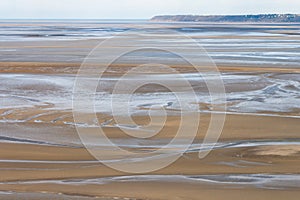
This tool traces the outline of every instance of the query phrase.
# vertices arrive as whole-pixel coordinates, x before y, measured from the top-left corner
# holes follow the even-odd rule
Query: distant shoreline
[[[175,22],[252,22],[273,23],[295,23],[299,22],[300,24],[300,15],[296,14],[259,14],[255,15],[161,15],[155,16],[150,19],[150,21],[154,21]]]

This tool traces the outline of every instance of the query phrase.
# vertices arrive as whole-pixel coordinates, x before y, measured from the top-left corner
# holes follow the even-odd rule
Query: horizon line
[[[186,15],[195,16],[236,16],[255,15],[275,15],[273,14],[280,15],[300,15],[300,14],[294,13],[269,13],[251,14],[247,13],[249,14],[161,14],[153,15],[152,17],[148,18],[0,18],[0,20],[119,20],[123,21],[128,20],[149,20],[157,16],[188,16]]]

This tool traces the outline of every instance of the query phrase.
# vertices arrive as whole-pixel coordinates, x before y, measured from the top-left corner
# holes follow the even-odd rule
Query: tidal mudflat
[[[22,197],[29,199],[215,199],[298,199],[300,186],[300,136],[300,51],[299,24],[218,24],[196,23],[159,23],[140,21],[117,22],[77,21],[62,22],[40,21],[33,22],[1,21],[0,46],[0,131],[0,199],[18,199]],[[129,174],[114,170],[97,161],[84,147],[76,131],[75,124],[92,129],[100,125],[111,140],[120,147],[135,152],[149,152],[160,148],[174,138],[181,119],[178,104],[175,95],[167,89],[156,85],[148,85],[139,89],[132,96],[129,108],[136,124],[120,124],[114,120],[110,105],[111,91],[121,75],[132,67],[150,60],[167,64],[180,71],[185,79],[189,81],[196,94],[196,101],[189,102],[189,95],[185,100],[192,105],[198,105],[201,118],[198,130],[193,143],[177,161],[165,168],[145,174]],[[171,29],[186,34],[202,45],[218,66],[226,91],[226,118],[223,131],[217,143],[201,145],[211,119],[212,112],[218,115],[224,111],[211,110],[209,95],[203,77],[209,78],[210,74],[204,71],[201,75],[171,55],[152,51],[139,51],[128,56],[109,68],[95,94],[97,123],[75,123],[72,112],[72,93],[77,71],[84,59],[96,44],[121,32],[157,29]],[[123,133],[121,129],[133,129],[138,132],[144,130],[149,122],[148,111],[155,106],[164,107],[168,115],[164,128],[158,135],[147,139],[131,137]],[[151,70],[147,73],[132,75],[129,81],[133,84],[145,79],[166,80],[176,84],[176,78],[174,74]],[[125,165],[129,160],[109,150],[105,145],[95,142],[95,147],[101,149],[107,160],[113,163],[116,159]],[[146,45],[153,42],[171,46],[181,45],[187,48],[185,53],[197,57],[186,42],[181,40],[159,41],[144,41]],[[164,150],[166,155],[182,147],[178,144]],[[203,159],[198,158],[198,151],[204,151],[214,149]],[[122,100],[124,94],[120,93],[113,97]],[[185,87],[178,85],[180,91],[185,91]],[[118,116],[127,115],[120,110]],[[112,47],[107,46],[107,52],[111,51]],[[91,115],[82,111],[83,116]]]

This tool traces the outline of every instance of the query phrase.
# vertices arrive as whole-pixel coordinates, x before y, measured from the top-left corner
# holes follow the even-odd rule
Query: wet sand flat
[[[124,200],[135,199],[163,200],[184,199],[298,199],[300,192],[300,136],[300,80],[298,24],[289,25],[279,24],[268,25],[256,24],[165,24],[117,23],[111,28],[112,24],[89,22],[75,24],[77,36],[51,34],[47,32],[55,26],[56,31],[61,32],[68,24],[56,22],[44,30],[37,34],[34,29],[44,23],[9,22],[4,24],[7,29],[25,24],[30,34],[11,34],[7,36],[0,35],[0,39],[6,38],[0,45],[0,170],[0,199],[99,199],[103,200],[118,199]],[[204,79],[190,66],[168,55],[163,55],[159,52],[143,51],[110,66],[100,81],[94,97],[99,101],[95,106],[95,120],[91,122],[82,121],[74,121],[72,102],[73,87],[77,72],[84,58],[95,45],[119,31],[144,28],[167,28],[184,32],[204,46],[216,62],[226,90],[227,111],[212,109]],[[101,127],[110,140],[122,148],[131,152],[146,153],[160,149],[175,137],[181,120],[181,113],[174,95],[167,89],[153,84],[138,89],[131,99],[131,110],[134,123],[120,123],[115,120],[110,105],[111,92],[120,77],[129,70],[151,59],[168,65],[182,73],[184,78],[189,81],[196,94],[197,100],[189,104],[199,106],[200,122],[194,140],[181,157],[169,166],[149,173],[138,174],[121,172],[108,167],[92,156],[84,146],[76,130],[76,126],[84,128],[91,138],[95,139],[94,147],[98,149],[108,162],[118,162],[125,166],[132,161],[97,141],[95,130]],[[165,125],[157,135],[149,138],[134,138],[124,133],[123,130],[145,131],[150,120],[148,115],[153,107],[164,107],[168,115]],[[142,79],[163,80],[173,83],[179,91],[186,91],[186,87],[176,84],[176,75],[158,70],[150,70],[143,74],[133,74],[130,78],[131,84],[139,83]],[[212,114],[219,116],[226,114],[225,124],[220,137],[216,144],[202,144],[209,126]],[[163,155],[168,155],[182,148],[181,144],[185,144],[185,137],[181,137],[182,142],[162,150]],[[202,76],[209,76],[209,68],[200,65]],[[185,41],[162,42],[163,45],[185,44]],[[83,110],[80,114],[82,119],[89,118],[93,115]],[[97,31],[100,26],[106,31],[87,35],[93,28]],[[213,150],[204,158],[200,159],[198,153]],[[120,105],[124,97],[121,91],[117,95]],[[108,56],[116,47],[106,46]],[[118,117],[126,117],[126,113],[119,109]],[[191,120],[185,125],[191,128],[195,122]],[[186,53],[193,55],[193,49],[186,48]],[[132,160],[150,159],[146,157],[136,157]],[[96,63],[95,68],[99,67],[102,63]],[[154,121],[160,117],[152,116]],[[186,137],[191,135],[187,130]],[[154,129],[160,125],[154,124]],[[195,32],[186,32],[191,29]]]
[[[262,116],[228,115],[223,134],[212,152],[204,159],[198,158],[203,129],[198,134],[198,139],[180,159],[168,167],[150,174],[141,175],[122,173],[109,168],[93,158],[81,144],[74,128],[61,125],[36,125],[32,123],[2,125],[2,130],[18,133],[10,138],[2,138],[0,158],[1,178],[1,191],[11,191],[12,195],[6,195],[7,200],[15,198],[19,192],[45,192],[51,194],[63,194],[75,196],[103,197],[126,197],[134,199],[171,199],[175,196],[184,199],[198,199],[199,195],[214,199],[219,199],[225,197],[237,199],[246,191],[251,194],[248,199],[256,198],[260,199],[267,198],[279,199],[287,195],[292,199],[297,197],[300,182],[299,171],[300,141],[294,138],[298,137],[299,119]],[[148,140],[136,141],[136,146],[130,138],[122,136],[121,132],[116,128],[111,128],[106,132],[115,140],[129,149],[146,151],[155,148],[160,148],[158,144],[173,137],[174,128],[171,124],[175,123],[179,119],[175,117],[169,122],[172,129],[167,129],[158,137]],[[102,152],[112,159],[117,155],[104,148]],[[44,138],[49,138],[49,144],[38,143]],[[201,117],[209,121],[209,115]],[[66,133],[68,140],[60,136]],[[27,137],[32,140],[19,140]],[[44,132],[41,137],[37,132]],[[135,187],[135,192],[130,189]],[[257,125],[254,130],[253,124]]]

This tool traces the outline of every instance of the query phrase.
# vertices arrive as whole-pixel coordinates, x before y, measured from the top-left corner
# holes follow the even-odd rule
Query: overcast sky
[[[267,13],[300,13],[300,0],[0,0],[0,18],[17,19],[21,18],[34,19],[50,18],[59,19],[64,18],[89,19],[145,19],[150,18],[155,15],[166,14],[196,14],[200,15],[215,14],[244,14]]]

